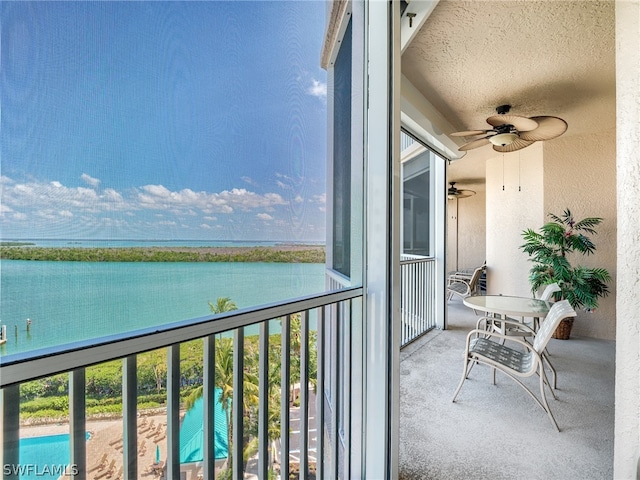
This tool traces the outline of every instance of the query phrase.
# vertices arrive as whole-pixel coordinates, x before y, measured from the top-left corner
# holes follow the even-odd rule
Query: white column
[[[367,41],[368,62],[367,137],[365,198],[366,240],[366,348],[365,357],[366,407],[364,424],[365,432],[365,469],[363,478],[372,479],[397,478],[399,397],[399,356],[400,334],[399,321],[400,267],[400,220],[400,129],[399,94],[400,90],[399,19],[399,2],[372,1],[367,3],[368,22]]]
[[[638,291],[640,275],[640,178],[640,0],[616,0],[616,106],[617,207],[618,219],[616,316],[617,320],[616,363],[614,478],[619,479],[640,478],[640,298]]]

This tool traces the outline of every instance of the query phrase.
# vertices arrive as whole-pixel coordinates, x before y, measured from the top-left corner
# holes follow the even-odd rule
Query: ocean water
[[[6,325],[7,342],[0,346],[0,356],[74,342],[202,316],[210,314],[209,301],[214,303],[218,297],[230,297],[240,309],[325,291],[324,264],[250,263],[140,263],[96,262],[43,262],[2,260],[0,274],[0,324]],[[32,321],[27,329],[27,319]]]
[[[307,242],[265,241],[223,240],[218,241],[202,240],[128,240],[117,239],[115,240],[99,239],[6,239],[1,240],[7,242],[17,242],[31,244],[26,246],[48,247],[63,248],[61,247],[84,248],[149,247],[157,246],[158,247],[262,247],[293,243],[309,245],[324,245],[324,243]]]

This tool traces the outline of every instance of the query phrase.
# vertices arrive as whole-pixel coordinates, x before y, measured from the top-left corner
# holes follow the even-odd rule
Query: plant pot
[[[564,340],[568,340],[570,338],[570,334],[574,319],[575,318],[566,318],[561,321],[559,325],[552,335],[552,339],[553,338]]]

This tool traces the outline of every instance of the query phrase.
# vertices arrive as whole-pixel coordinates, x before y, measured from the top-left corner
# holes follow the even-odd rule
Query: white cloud
[[[109,226],[110,235],[118,235],[117,230],[128,231],[145,229],[151,232],[157,229],[170,227],[175,228],[183,224],[190,229],[226,229],[232,223],[248,230],[257,224],[264,229],[263,221],[274,225],[279,212],[291,204],[300,204],[305,200],[299,195],[290,200],[275,192],[258,192],[248,188],[234,188],[217,192],[199,191],[190,189],[172,190],[161,184],[149,184],[126,190],[117,190],[113,188],[102,188],[102,182],[84,173],[82,179],[89,185],[72,187],[57,181],[30,181],[18,182],[6,176],[0,177],[0,214],[1,226],[7,233],[14,227],[27,236],[31,230],[44,232],[59,226],[61,221],[73,220],[73,229],[79,231],[102,231]],[[282,174],[276,174],[283,185],[291,185],[299,181]],[[25,231],[23,221],[27,220],[34,226]],[[236,212],[247,212],[251,217],[231,215]],[[219,219],[221,215],[225,215],[222,225]],[[246,176],[245,183],[253,180]],[[117,211],[112,219],[108,216]]]
[[[0,203],[0,216],[1,216],[14,211],[13,209],[6,205]]]
[[[326,204],[326,195],[324,192],[323,194],[317,195],[313,195],[310,200],[311,203],[324,204]]]
[[[94,178],[89,175],[85,173],[81,174],[81,178],[84,182],[93,187],[97,187],[100,183],[100,179]]]
[[[327,94],[327,87],[326,83],[313,79],[312,80],[312,85],[307,89],[307,93],[313,96],[321,98],[326,98]]]
[[[257,182],[250,177],[246,176],[241,177],[241,179],[246,183],[252,186],[256,186],[258,185]]]

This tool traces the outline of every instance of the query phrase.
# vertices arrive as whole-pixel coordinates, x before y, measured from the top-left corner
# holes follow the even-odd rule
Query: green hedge
[[[217,252],[213,249],[203,249],[186,247],[177,249],[166,249],[161,247],[97,248],[14,247],[2,246],[0,250],[0,258],[7,260],[56,261],[109,262],[258,262],[281,263],[325,263],[325,248],[321,247],[290,251],[281,250],[276,247],[235,247],[232,253]]]

